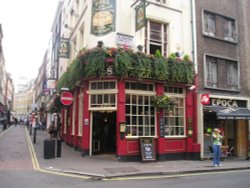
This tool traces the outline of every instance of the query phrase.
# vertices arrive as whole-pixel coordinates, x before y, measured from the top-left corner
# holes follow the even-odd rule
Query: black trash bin
[[[50,159],[55,158],[55,140],[46,139],[45,141],[44,139],[44,159]]]

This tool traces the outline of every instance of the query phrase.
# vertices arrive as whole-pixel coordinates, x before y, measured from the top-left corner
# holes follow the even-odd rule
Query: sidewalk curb
[[[216,173],[228,171],[248,170],[250,170],[250,167],[244,167],[226,168],[214,169],[215,168],[211,167],[212,169],[196,170],[192,170],[173,172],[148,172],[130,173],[125,174],[109,175],[97,174],[85,172],[69,170],[61,170],[55,169],[55,170],[40,168],[47,171],[55,172],[59,172],[63,173],[80,175],[85,176],[89,176],[90,178],[99,179],[104,179],[102,178],[110,179],[115,178],[134,177],[142,177],[149,176],[147,177],[154,176],[174,176],[179,175],[183,176],[193,174],[204,174],[212,172]]]

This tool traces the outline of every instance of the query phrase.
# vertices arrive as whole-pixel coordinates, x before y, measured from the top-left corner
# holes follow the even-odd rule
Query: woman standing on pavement
[[[221,132],[219,129],[215,128],[213,133],[212,134],[213,153],[213,166],[217,167],[218,166],[222,166],[220,162],[221,152],[221,148],[223,136],[220,134]]]

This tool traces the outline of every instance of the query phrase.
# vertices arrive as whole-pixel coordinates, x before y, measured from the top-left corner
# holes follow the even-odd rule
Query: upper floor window
[[[203,33],[206,37],[207,36],[213,37],[217,39],[224,40],[232,42],[237,42],[237,28],[235,19],[233,18],[226,17],[226,16],[214,13],[204,10],[203,13]]]
[[[159,50],[163,56],[167,56],[167,24],[166,24],[155,22],[148,20],[147,23],[145,30],[145,47],[146,53],[151,54],[155,54],[156,51]]]
[[[217,86],[217,63],[215,58],[209,57],[207,58],[206,69],[207,67],[206,76],[207,76],[206,83],[207,86],[216,88]]]
[[[205,78],[205,87],[214,88],[214,89],[233,90],[238,90],[239,88],[239,83],[238,62],[232,60],[214,57],[206,55],[205,60],[205,74],[204,72]]]
[[[224,23],[224,38],[225,40],[234,41],[236,40],[236,33],[235,20],[227,18],[225,18]]]
[[[216,29],[215,15],[211,13],[205,11],[204,14],[204,34],[212,36],[215,36],[215,27]]]
[[[237,88],[238,84],[238,72],[237,63],[235,62],[228,62],[227,65],[227,83],[228,87],[232,88],[233,89]]]

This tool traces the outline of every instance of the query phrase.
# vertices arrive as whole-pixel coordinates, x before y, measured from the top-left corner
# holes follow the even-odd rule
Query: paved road
[[[31,188],[69,188],[67,187],[76,188],[97,188],[101,187],[106,188],[116,188],[139,187],[150,188],[154,187],[159,188],[164,188],[168,187],[177,188],[182,187],[191,188],[208,188],[213,187],[220,188],[224,187],[231,188],[239,187],[240,188],[248,188],[250,184],[250,170],[216,172],[196,173],[198,174],[193,173],[185,175],[184,174],[168,175],[150,176],[140,177],[134,176],[122,178],[100,179],[72,176],[68,176],[67,174],[59,175],[55,173],[51,173],[34,170],[34,159],[31,155],[29,144],[31,142],[27,139],[25,129],[19,126],[17,127],[12,127],[0,135],[0,188],[16,188],[20,187]]]

